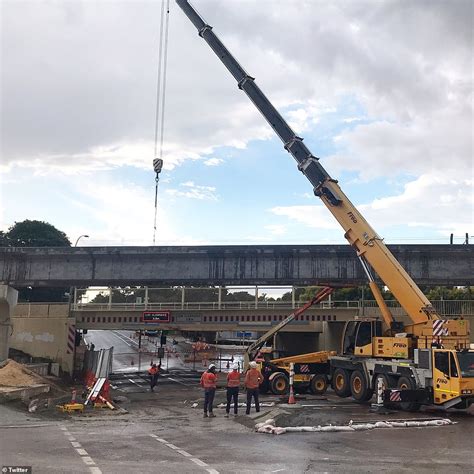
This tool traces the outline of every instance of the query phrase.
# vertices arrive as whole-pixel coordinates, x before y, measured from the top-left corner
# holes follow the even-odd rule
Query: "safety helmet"
[[[238,363],[234,363],[232,366],[233,371],[234,370],[238,370],[239,369],[239,365]]]
[[[208,368],[208,370],[212,370],[214,368],[215,369],[216,368],[215,364],[213,364],[211,363]]]
[[[257,363],[255,361],[251,361],[249,364],[250,368],[255,368],[257,367]]]

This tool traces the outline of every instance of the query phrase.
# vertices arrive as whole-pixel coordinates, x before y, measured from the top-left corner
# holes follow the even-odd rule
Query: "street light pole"
[[[80,239],[84,237],[85,238],[89,238],[89,235],[83,234],[84,235],[80,235],[77,239],[75,243],[74,247],[77,247],[77,245]]]

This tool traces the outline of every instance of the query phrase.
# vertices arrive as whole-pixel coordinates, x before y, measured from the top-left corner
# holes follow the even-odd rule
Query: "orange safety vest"
[[[263,381],[263,377],[261,373],[258,369],[249,369],[246,373],[245,380],[245,384],[246,388],[253,389],[255,389],[259,387],[259,386]]]
[[[215,374],[206,371],[202,374],[200,382],[201,386],[205,389],[210,388],[216,388],[216,385],[217,377]]]
[[[231,388],[240,386],[240,379],[241,373],[236,370],[231,371],[233,372],[228,373],[227,378],[227,387]]]
[[[156,367],[150,367],[148,370],[149,375],[154,375],[158,373],[158,368]]]

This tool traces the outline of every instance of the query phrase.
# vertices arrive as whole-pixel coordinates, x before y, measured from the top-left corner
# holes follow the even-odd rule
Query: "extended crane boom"
[[[220,40],[187,0],[175,0],[197,29],[199,34],[208,44],[236,80],[239,88],[245,92],[283,142],[285,148],[297,161],[299,170],[306,176],[313,186],[315,195],[319,197],[344,229],[346,240],[354,247],[368,277],[370,286],[381,309],[386,324],[390,327],[393,319],[381,296],[371,274],[369,264],[373,268],[407,313],[414,325],[421,325],[430,320],[439,319],[439,316],[426,297],[384,244],[382,240],[341,190],[336,180],[332,179],[316,157],[305,145],[302,138],[296,135],[285,120],[266,97],[254,80],[240,65]]]

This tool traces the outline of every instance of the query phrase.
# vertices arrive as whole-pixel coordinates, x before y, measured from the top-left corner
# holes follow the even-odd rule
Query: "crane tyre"
[[[343,398],[347,397],[351,395],[350,382],[350,373],[344,369],[339,368],[334,371],[333,380],[333,388],[335,392],[338,396]]]
[[[352,372],[350,379],[350,388],[352,397],[356,402],[360,403],[368,401],[372,396],[373,392],[369,388],[367,380],[364,374],[361,370],[356,370]]]
[[[325,374],[317,374],[311,379],[310,384],[310,391],[312,394],[321,395],[325,393],[327,389],[328,385],[328,380]]]
[[[281,395],[286,394],[289,390],[289,380],[286,374],[279,372],[272,375],[271,379],[269,380],[270,390],[273,394],[277,395]]]
[[[416,390],[416,385],[413,379],[405,376],[401,376],[397,382],[397,388],[404,390]],[[402,402],[398,403],[398,407],[404,411],[415,412],[419,410],[421,404],[416,402]]]

